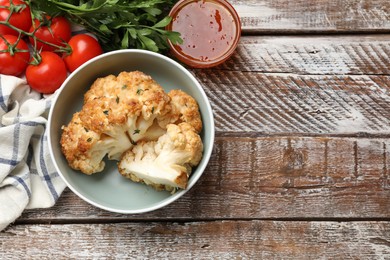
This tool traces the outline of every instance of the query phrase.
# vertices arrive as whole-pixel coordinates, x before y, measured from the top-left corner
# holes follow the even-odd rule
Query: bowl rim
[[[79,197],[90,204],[98,208],[111,212],[126,214],[136,214],[150,212],[162,208],[175,201],[188,192],[196,183],[203,174],[205,169],[207,166],[212,154],[215,138],[215,125],[213,111],[209,100],[203,88],[199,82],[184,66],[172,59],[159,53],[146,50],[136,49],[122,49],[120,50],[116,50],[104,53],[91,59],[83,64],[69,75],[56,92],[49,111],[47,128],[49,151],[51,158],[55,168],[62,180],[66,183],[67,187]],[[197,175],[192,174],[190,180],[186,189],[178,191],[162,201],[147,207],[139,209],[132,209],[124,210],[102,205],[81,194],[77,189],[70,184],[62,173],[55,158],[53,149],[51,132],[53,117],[53,110],[63,90],[67,84],[74,76],[76,74],[85,67],[94,62],[108,56],[121,54],[122,53],[139,53],[153,56],[157,58],[162,59],[178,68],[183,73],[191,79],[195,84],[202,97],[205,101],[207,114],[211,123],[210,126],[210,147],[207,151],[203,151],[203,157],[196,169]]]

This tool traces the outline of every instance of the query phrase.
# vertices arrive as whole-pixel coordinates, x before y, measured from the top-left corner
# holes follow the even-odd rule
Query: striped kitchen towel
[[[0,183],[0,231],[2,230],[19,217],[25,209],[52,207],[66,186],[56,171],[54,166],[51,160],[48,148],[46,127],[48,114],[51,102],[55,94],[44,96],[30,89],[25,80],[15,77],[0,74]]]

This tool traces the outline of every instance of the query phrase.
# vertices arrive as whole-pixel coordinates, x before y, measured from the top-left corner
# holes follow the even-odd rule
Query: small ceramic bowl
[[[240,18],[233,6],[226,0],[180,0],[174,5],[169,14],[172,18],[171,23],[167,25],[166,30],[180,32],[183,43],[179,44],[174,44],[169,41],[172,54],[180,61],[194,68],[208,68],[216,66],[224,62],[231,57],[237,47],[241,34],[241,25]]]
[[[51,157],[58,172],[71,190],[84,200],[95,206],[109,211],[121,213],[142,213],[158,209],[173,202],[185,194],[189,189],[193,187],[204,171],[211,155],[214,141],[214,121],[211,107],[203,88],[190,72],[178,63],[163,55],[143,50],[118,50],[101,55],[87,62],[70,74],[59,90],[50,110],[48,126],[48,140]],[[97,78],[112,74],[116,75],[123,71],[133,71],[139,70],[153,77],[167,92],[172,89],[180,89],[186,92],[196,99],[199,105],[203,123],[203,129],[201,133],[201,137],[204,144],[204,150],[203,157],[200,163],[193,171],[189,179],[187,190],[181,190],[173,194],[165,191],[157,191],[147,185],[135,183],[121,176],[118,171],[116,162],[107,160],[105,170],[90,176],[70,168],[60,149],[61,127],[68,124],[73,114],[81,109],[83,102],[83,95]]]

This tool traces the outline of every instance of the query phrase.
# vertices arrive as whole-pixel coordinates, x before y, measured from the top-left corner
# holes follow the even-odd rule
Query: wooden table
[[[243,34],[240,44],[234,56],[224,64],[213,69],[192,71],[202,84],[213,106],[216,122],[216,140],[213,154],[206,171],[196,186],[176,202],[161,210],[142,215],[125,215],[110,213],[88,205],[67,189],[54,208],[27,211],[11,226],[0,234],[1,258],[21,259],[26,256],[73,258],[100,258],[241,259],[275,258],[280,259],[390,259],[390,16],[390,0],[231,0],[242,18]]]

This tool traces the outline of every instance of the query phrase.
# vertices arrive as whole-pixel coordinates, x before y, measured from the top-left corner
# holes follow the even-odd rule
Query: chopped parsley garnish
[[[140,88],[139,89],[138,88],[136,93],[137,95],[141,95],[141,94],[144,90]]]
[[[139,134],[140,132],[140,130],[139,129],[135,129],[133,135],[135,134]]]
[[[87,142],[91,142],[92,140],[91,136],[90,138],[87,139]]]
[[[104,110],[103,113],[106,115],[108,115],[109,111],[108,110]]]

